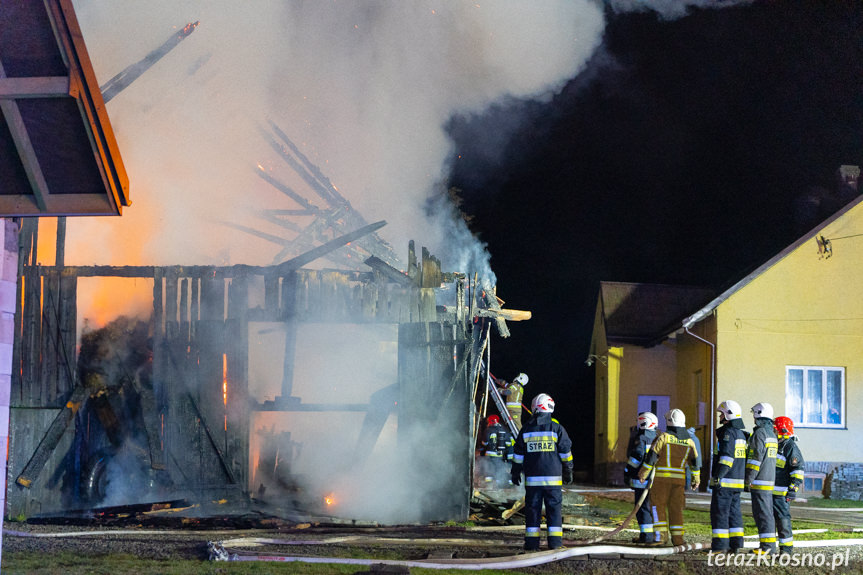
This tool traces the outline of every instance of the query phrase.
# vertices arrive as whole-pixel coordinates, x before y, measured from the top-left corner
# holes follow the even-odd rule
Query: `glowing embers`
[[[331,494],[325,495],[323,499],[325,504],[327,507],[331,507],[335,505],[336,503],[336,498],[334,493],[329,493]]]

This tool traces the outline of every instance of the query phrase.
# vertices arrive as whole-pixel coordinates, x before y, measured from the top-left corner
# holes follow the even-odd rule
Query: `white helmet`
[[[740,419],[742,416],[742,410],[740,405],[736,402],[732,400],[726,400],[719,404],[716,410],[721,413],[726,421],[730,421],[736,419]]]
[[[548,413],[553,413],[555,406],[554,400],[548,395],[543,392],[532,399],[532,411],[535,413],[539,412]]]
[[[654,413],[648,412],[643,412],[638,414],[637,423],[639,429],[656,429],[658,425],[658,419]]]
[[[679,409],[672,409],[665,414],[666,422],[668,426],[681,427],[685,427],[685,414]]]
[[[761,402],[754,405],[751,409],[752,413],[755,418],[766,418],[773,419],[774,415],[773,406],[769,403]]]
[[[514,380],[516,382],[523,386],[527,385],[529,380],[527,374],[523,373],[519,373]]]

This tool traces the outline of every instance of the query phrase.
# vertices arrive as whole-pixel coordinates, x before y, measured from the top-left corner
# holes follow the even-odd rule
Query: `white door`
[[[638,413],[649,411],[655,414],[659,421],[659,428],[664,431],[666,426],[664,415],[670,408],[670,396],[664,395],[639,395],[637,405]]]

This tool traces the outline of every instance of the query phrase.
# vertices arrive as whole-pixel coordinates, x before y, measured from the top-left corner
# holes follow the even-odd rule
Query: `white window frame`
[[[803,384],[801,394],[801,409],[799,413],[785,413],[794,420],[795,427],[812,428],[846,429],[846,387],[845,368],[836,366],[814,366],[788,365],[786,369],[785,404],[787,409],[789,405],[791,379],[790,374],[792,370],[803,370]],[[812,422],[803,420],[806,414],[805,407],[808,372],[819,371],[823,374],[821,378],[822,394],[822,405],[821,410],[822,422]],[[828,420],[827,387],[827,371],[840,373],[840,404],[839,411],[840,423],[823,423]]]

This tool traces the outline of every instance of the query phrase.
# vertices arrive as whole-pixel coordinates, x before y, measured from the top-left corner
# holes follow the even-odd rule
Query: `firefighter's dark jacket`
[[[738,418],[725,423],[715,431],[719,442],[714,451],[712,469],[712,476],[720,487],[733,490],[743,490],[744,482],[747,448],[747,434],[744,430],[744,423]]]
[[[685,470],[688,465],[692,472],[693,484],[700,482],[700,456],[694,442],[685,429],[669,426],[667,431],[661,434],[653,443],[639,471],[639,479],[644,480],[655,466],[655,478],[663,478],[684,483],[686,479]]]
[[[748,441],[745,481],[753,491],[773,491],[776,472],[776,458],[778,450],[778,441],[774,432],[772,418],[756,418],[754,430]]]
[[[638,429],[638,427],[632,427],[627,450],[627,462],[624,471],[624,479],[627,486],[633,488],[639,488],[643,489],[648,486],[648,482],[639,480],[637,476],[638,470],[643,462],[646,455],[656,437],[656,430],[652,429]]]
[[[562,486],[562,471],[564,467],[572,469],[573,459],[571,451],[572,443],[564,427],[548,413],[537,413],[521,428],[515,442],[513,460],[513,472],[523,471],[525,476],[525,487]]]
[[[483,442],[483,455],[490,457],[495,457],[507,460],[511,458],[513,440],[510,433],[500,424],[498,423],[487,427],[485,439]]]
[[[794,435],[785,439],[779,439],[776,465],[775,488],[783,489],[787,492],[787,488],[793,484],[798,491],[804,480],[804,459],[800,450],[797,444],[797,439]],[[775,489],[773,494],[777,494]]]

